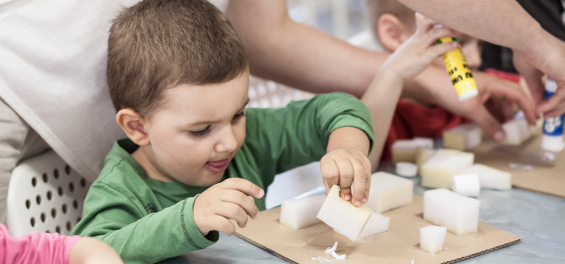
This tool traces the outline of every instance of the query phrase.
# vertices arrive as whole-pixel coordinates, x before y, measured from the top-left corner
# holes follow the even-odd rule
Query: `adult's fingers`
[[[475,111],[471,113],[469,117],[474,121],[482,128],[486,135],[496,141],[502,141],[506,136],[504,131],[501,125],[486,109],[484,105],[481,104],[477,106]]]
[[[559,88],[549,99],[543,102],[537,106],[537,111],[543,114],[544,118],[560,115],[565,113],[565,88]]]

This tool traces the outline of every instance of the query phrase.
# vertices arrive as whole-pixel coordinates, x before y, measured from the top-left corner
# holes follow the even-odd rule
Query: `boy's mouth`
[[[225,159],[221,160],[215,161],[210,161],[206,163],[206,166],[212,170],[216,172],[220,172],[225,170],[227,167],[229,163],[229,159]]]

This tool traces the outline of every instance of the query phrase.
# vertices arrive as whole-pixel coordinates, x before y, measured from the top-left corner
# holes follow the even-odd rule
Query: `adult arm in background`
[[[515,0],[499,0],[495,1],[485,0],[430,0],[426,1],[412,0],[398,0],[407,6],[449,27],[486,41],[511,48],[514,54],[514,63],[517,69],[526,80],[528,85],[537,104],[536,113],[543,113],[546,117],[565,113],[565,62],[565,42],[561,41],[542,29],[538,22],[533,19]],[[552,76],[560,88],[550,100],[543,101],[543,86],[541,81],[544,74]]]
[[[249,56],[251,74],[279,82],[299,89],[317,93],[336,91],[342,91],[361,97],[370,84],[388,55],[359,48],[351,45],[319,30],[291,20],[288,13],[285,1],[239,0],[229,2],[226,13],[245,45]],[[444,69],[429,67],[415,78],[407,80],[401,96],[405,98],[410,98],[427,105],[439,105],[456,114],[470,118],[479,124],[490,137],[500,140],[505,137],[499,121],[483,106],[484,98],[493,94],[502,95],[519,104],[531,123],[535,122],[533,103],[529,102],[526,96],[518,86],[491,76],[478,73],[475,78],[481,93],[481,97],[460,103],[450,80]],[[378,130],[378,123],[374,126]]]

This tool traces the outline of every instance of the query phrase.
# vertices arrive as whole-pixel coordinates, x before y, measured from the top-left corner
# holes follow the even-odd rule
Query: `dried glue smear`
[[[324,251],[324,253],[329,254],[333,257],[338,260],[344,260],[346,258],[346,254],[338,255],[335,251],[337,247],[338,242],[336,241],[333,246],[334,247],[328,248]]]

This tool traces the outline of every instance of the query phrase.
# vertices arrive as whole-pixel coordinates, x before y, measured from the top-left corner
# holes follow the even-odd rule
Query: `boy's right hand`
[[[239,178],[231,178],[222,182],[215,184],[197,196],[194,203],[193,210],[194,221],[200,232],[205,236],[212,230],[220,231],[228,235],[235,234],[235,225],[229,220],[235,220],[241,228],[245,227],[249,216],[253,219],[258,217],[259,211],[254,202],[253,197],[258,199],[263,197],[265,193],[261,188],[247,180]]]
[[[434,27],[434,22],[430,19],[416,12],[416,32],[411,36],[395,51],[391,55],[383,64],[382,69],[393,73],[405,80],[414,77],[424,70],[435,58],[446,52],[457,48],[458,42],[452,42],[437,44],[435,43],[440,38],[456,34],[458,33],[445,27]]]

